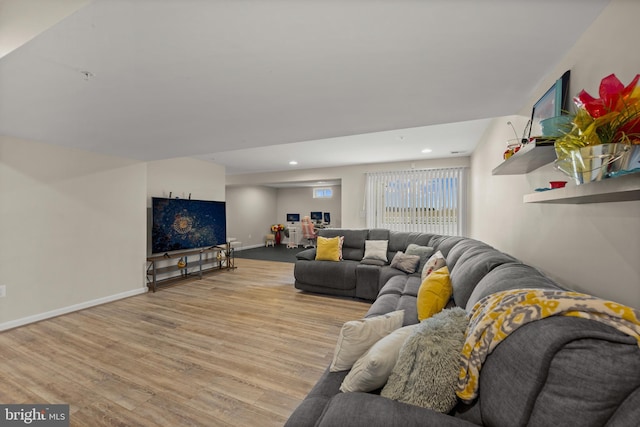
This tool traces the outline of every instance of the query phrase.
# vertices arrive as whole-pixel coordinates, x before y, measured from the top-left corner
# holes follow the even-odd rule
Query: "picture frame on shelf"
[[[562,115],[567,113],[568,96],[570,73],[568,69],[545,93],[533,106],[528,137],[529,139],[542,136],[542,129],[541,122],[546,119]]]

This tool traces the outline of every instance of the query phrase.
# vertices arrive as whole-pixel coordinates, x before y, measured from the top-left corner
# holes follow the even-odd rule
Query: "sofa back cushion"
[[[467,311],[470,311],[476,303],[485,297],[496,292],[515,289],[562,289],[561,287],[534,268],[524,264],[512,262],[497,266],[480,279],[467,301],[466,306]]]
[[[365,241],[368,237],[368,229],[321,229],[318,233],[319,236],[330,238],[338,236],[344,236],[344,241],[342,251],[343,259],[350,260],[360,261],[364,255]]]
[[[449,254],[450,250],[458,243],[467,239],[460,236],[450,236],[436,235],[432,235],[427,246],[430,246],[434,248],[434,252],[439,250],[445,257]]]
[[[463,252],[452,267],[449,263],[452,254],[460,244],[450,252],[447,258],[447,265],[450,269],[450,273],[453,290],[453,297],[456,304],[461,307],[466,307],[468,300],[477,284],[491,271],[498,266],[507,263],[517,262],[514,258],[492,248],[487,245],[471,245]]]
[[[601,323],[591,320],[565,316],[553,316],[522,326],[496,347],[486,360],[480,373],[479,404],[484,425],[498,426],[553,425],[592,426],[635,425],[640,417],[640,407],[636,405],[625,405],[627,399],[640,390],[640,350],[635,339]],[[635,420],[629,424],[624,421]]]

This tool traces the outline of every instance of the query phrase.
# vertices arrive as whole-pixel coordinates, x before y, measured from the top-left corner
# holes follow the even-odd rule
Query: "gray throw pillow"
[[[409,255],[405,254],[401,251],[398,251],[392,260],[390,266],[406,273],[411,274],[415,272],[420,261],[420,257],[417,255]]]
[[[417,255],[420,257],[420,261],[416,271],[422,271],[425,264],[434,251],[434,247],[423,246],[415,244],[409,244],[404,252],[407,255]]]
[[[456,390],[460,366],[460,355],[465,339],[465,334],[468,320],[466,311],[459,307],[446,309],[423,321],[406,340],[401,348],[398,360],[381,394],[384,397],[446,413],[453,409],[457,402]]]

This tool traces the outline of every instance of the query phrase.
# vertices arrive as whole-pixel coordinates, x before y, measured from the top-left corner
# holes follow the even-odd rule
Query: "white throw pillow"
[[[433,254],[425,264],[422,271],[421,276],[421,280],[424,281],[428,275],[434,271],[446,266],[446,260],[441,251],[437,251],[437,252]]]
[[[381,388],[387,381],[398,359],[401,347],[407,338],[419,324],[413,324],[396,330],[381,339],[376,343],[361,357],[357,360],[344,380],[340,388],[341,392],[369,392]]]
[[[387,254],[388,240],[365,240],[365,253],[363,259],[373,259],[380,260],[386,262],[388,261]]]
[[[360,320],[346,322],[341,329],[336,346],[332,363],[330,367],[331,372],[341,371],[350,369],[357,360],[374,344],[379,340],[395,330],[401,327],[404,319],[404,310],[400,310],[383,315]]]

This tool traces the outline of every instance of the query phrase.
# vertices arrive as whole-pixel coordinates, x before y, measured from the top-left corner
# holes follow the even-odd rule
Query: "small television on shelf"
[[[329,212],[324,212],[324,221],[326,224],[330,224],[331,221],[330,214]]]
[[[310,218],[312,221],[316,221],[316,222],[324,220],[323,219],[323,212],[317,211],[314,211],[310,212]]]
[[[300,222],[300,214],[296,213],[287,213],[286,216],[286,222]]]
[[[151,228],[152,248],[152,253],[164,253],[175,251],[210,247],[226,243],[226,207],[225,202],[199,200],[162,198],[152,197],[152,224]]]

